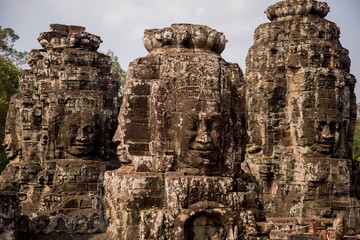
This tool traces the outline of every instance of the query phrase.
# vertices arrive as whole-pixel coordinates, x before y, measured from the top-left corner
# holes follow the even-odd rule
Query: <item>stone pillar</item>
[[[245,76],[247,87],[248,131],[250,140],[247,148],[246,165],[264,187],[264,195],[268,217],[316,217],[333,218],[342,211],[348,211],[350,206],[350,184],[352,169],[352,143],[356,117],[356,102],[354,90],[356,80],[350,73],[350,61],[347,50],[342,47],[339,41],[340,31],[336,24],[324,19],[330,9],[326,3],[316,1],[294,0],[279,1],[267,9],[266,14],[271,22],[260,25],[255,31],[254,44],[249,50],[246,62],[247,70]]]
[[[20,76],[20,92],[12,97],[6,124],[7,129],[4,143],[10,162],[0,177],[0,182],[3,189],[15,190],[19,193],[21,217],[19,232],[24,235],[61,233],[62,234],[84,234],[104,232],[106,228],[104,217],[102,200],[103,196],[103,179],[105,170],[118,162],[115,157],[115,147],[111,139],[116,129],[119,103],[118,94],[118,80],[110,73],[111,63],[110,57],[96,51],[102,41],[100,37],[86,32],[84,27],[50,24],[51,31],[40,34],[38,40],[43,48],[31,51],[29,55],[30,70],[24,70]]]
[[[263,215],[258,186],[252,177],[241,172],[240,165],[244,158],[246,139],[246,116],[243,74],[237,64],[226,62],[220,55],[225,46],[226,40],[223,34],[203,25],[173,24],[170,28],[146,30],[143,41],[149,54],[132,62],[128,68],[126,89],[119,116],[119,125],[114,139],[118,144],[117,153],[122,165],[118,170],[106,172],[105,179],[105,191],[110,225],[108,231],[114,238],[129,239],[207,239],[211,238],[226,239],[248,238],[256,235],[256,221],[262,220]]]

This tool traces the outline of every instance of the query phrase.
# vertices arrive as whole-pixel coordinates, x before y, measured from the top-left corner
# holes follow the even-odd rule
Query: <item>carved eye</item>
[[[327,122],[322,121],[318,122],[318,124],[317,128],[320,132],[325,126],[326,124],[327,126]]]
[[[221,125],[220,122],[216,121],[212,123],[212,130],[220,130],[221,129]]]
[[[199,123],[198,124],[198,120],[190,116],[188,116],[188,117],[184,119],[183,127],[188,130],[195,131],[197,131]]]
[[[73,124],[69,125],[68,126],[67,130],[72,133],[75,133],[76,134],[78,130],[78,126],[76,125],[71,125]]]
[[[84,129],[85,132],[91,134],[89,133],[93,133],[95,129],[94,126],[90,126],[92,125],[88,126],[85,126]]]
[[[212,130],[221,130],[222,126],[222,123],[220,115],[219,117],[215,117],[211,118],[211,122],[210,122],[209,126],[211,126]]]
[[[199,125],[197,121],[192,121],[185,125],[186,129],[194,131],[197,131]]]
[[[195,119],[193,119],[192,126],[192,130],[197,131],[199,127],[200,123],[199,120]]]
[[[335,131],[336,127],[336,122],[330,122],[330,129],[333,131]]]

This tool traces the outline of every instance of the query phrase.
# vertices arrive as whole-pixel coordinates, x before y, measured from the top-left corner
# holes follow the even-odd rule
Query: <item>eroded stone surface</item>
[[[336,25],[324,19],[329,10],[328,4],[312,0],[286,0],[269,7],[266,13],[271,22],[259,26],[255,33],[254,45],[249,51],[247,59],[246,86],[242,73],[237,64],[227,62],[219,55],[225,48],[226,39],[224,35],[204,25],[174,24],[167,28],[145,30],[143,41],[149,54],[130,63],[123,103],[118,115],[117,81],[110,73],[110,58],[96,51],[101,41],[100,37],[87,33],[83,27],[51,24],[52,31],[40,34],[39,41],[43,48],[31,51],[29,61],[30,68],[20,74],[20,92],[12,97],[7,118],[4,145],[10,163],[0,177],[1,190],[0,195],[0,238],[14,239],[17,232],[22,239],[61,239],[65,237],[85,239],[251,239],[258,237],[302,239],[318,226],[318,234],[325,239],[340,239],[345,235],[359,232],[360,202],[357,198],[360,187],[355,165],[351,158],[351,146],[356,116],[356,102],[354,92],[355,78],[350,73],[350,61],[347,50],[342,47],[339,41],[340,31]],[[108,171],[119,166],[115,153],[122,165],[119,169]],[[117,150],[112,145],[112,138],[117,145]],[[264,220],[266,210],[267,222],[258,222]]]
[[[182,24],[172,24],[171,27],[166,28],[162,29],[155,29],[145,30],[143,40],[144,45],[146,49],[150,52],[157,49],[167,47],[176,47],[193,49],[192,48],[198,49],[209,50],[219,54],[225,49],[225,45],[227,41],[224,34],[204,25]]]
[[[237,64],[228,63],[219,56],[221,46],[214,47],[213,36],[217,36],[219,41],[226,38],[221,34],[206,26],[183,24],[174,24],[170,28],[150,30],[145,30],[144,45],[149,51],[148,56],[134,60],[128,68],[126,90],[118,119],[119,123],[114,139],[118,144],[117,153],[122,165],[118,170],[106,173],[105,180],[106,200],[109,206],[110,225],[108,231],[115,236],[121,236],[125,239],[224,239],[247,238],[256,235],[256,220],[261,220],[263,215],[258,186],[252,177],[241,172],[240,165],[244,159],[246,140],[246,117],[243,74]],[[148,47],[149,42],[157,43],[156,48]]]
[[[242,166],[249,169],[264,186],[264,197],[269,217],[316,217],[333,218],[344,210],[348,213],[352,208],[349,200],[352,193],[350,185],[352,171],[351,152],[353,135],[356,117],[356,101],[354,92],[355,78],[349,73],[350,63],[347,50],[342,47],[339,41],[340,31],[336,24],[324,19],[329,9],[326,3],[301,0],[286,0],[269,7],[266,12],[271,22],[260,25],[256,30],[254,36],[254,45],[250,48],[246,61],[247,69],[245,78],[248,85],[247,92],[248,125],[249,143],[247,147],[246,163]]]
[[[6,123],[6,134],[4,144],[10,162],[1,176],[1,188],[18,191],[21,211],[21,215],[18,232],[23,235],[32,234],[66,233],[83,234],[102,232],[106,229],[103,211],[103,179],[105,170],[116,163],[114,148],[111,139],[116,129],[119,103],[118,94],[118,80],[110,73],[111,59],[107,56],[96,51],[101,41],[100,37],[86,32],[84,27],[50,24],[52,31],[41,33],[38,40],[44,49],[31,50],[29,57],[30,69],[22,72],[20,76],[20,92],[12,97]]]
[[[3,239],[16,239],[17,233],[17,224],[19,217],[20,213],[18,193],[14,191],[0,191],[0,238]]]

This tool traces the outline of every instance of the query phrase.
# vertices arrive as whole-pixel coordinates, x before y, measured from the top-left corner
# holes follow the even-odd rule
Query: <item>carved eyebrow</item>
[[[222,117],[222,114],[220,113],[212,113],[214,114],[210,115],[210,117],[215,117],[213,118],[218,117]]]
[[[218,115],[213,115],[209,117],[213,120],[222,120],[222,115],[220,114],[216,114]]]
[[[72,129],[76,129],[74,128],[78,129],[80,127],[78,125],[74,124],[71,124],[67,125],[67,128]]]
[[[199,113],[199,115],[200,117],[213,118],[221,117],[222,115],[221,113],[217,112],[211,112],[211,114],[209,114],[205,112],[203,112]]]
[[[86,125],[82,127],[88,131],[91,130],[92,132],[95,128],[95,126],[93,125]]]

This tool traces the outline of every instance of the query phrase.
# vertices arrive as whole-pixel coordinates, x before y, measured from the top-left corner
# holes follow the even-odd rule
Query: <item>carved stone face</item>
[[[209,101],[203,101],[196,99],[184,99],[178,102],[176,112],[177,119],[173,119],[174,123],[173,127],[175,128],[175,152],[181,161],[193,167],[197,168],[205,165],[214,165],[219,162],[221,151],[222,134],[223,119],[220,110],[219,102]]]
[[[316,144],[317,144],[316,148],[316,152],[320,153],[321,154],[329,155],[333,153],[335,144],[336,144],[336,140],[338,139],[337,135],[339,134],[336,130],[336,122],[334,121],[326,122],[328,121],[319,121],[318,124],[316,140]]]
[[[86,156],[94,153],[94,140],[96,132],[95,131],[95,122],[94,115],[90,112],[86,112],[77,113],[66,115],[62,124],[60,128],[61,133],[61,141],[65,151],[70,155],[75,156]]]
[[[5,128],[5,134],[4,139],[2,145],[4,148],[6,155],[9,160],[13,160],[14,159],[18,156],[19,150],[19,138],[18,134],[20,134],[20,130],[18,124],[16,121],[15,97],[16,98],[15,96],[11,99],[9,109],[7,116]]]
[[[116,131],[112,140],[117,144],[116,153],[116,154],[118,158],[121,163],[130,163],[131,161],[127,158],[126,153],[126,148],[124,144],[123,138],[121,134],[122,132],[119,124],[117,130]],[[121,120],[119,116],[119,119],[118,117],[119,123],[120,123]]]
[[[3,144],[2,144],[5,150],[6,155],[9,160],[13,160],[18,154],[18,149],[17,144],[14,138],[14,134],[11,130],[10,128],[6,127],[5,131],[5,135],[4,139]]]

